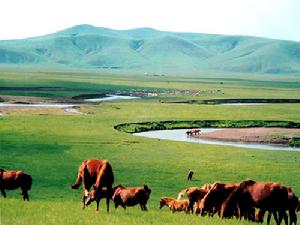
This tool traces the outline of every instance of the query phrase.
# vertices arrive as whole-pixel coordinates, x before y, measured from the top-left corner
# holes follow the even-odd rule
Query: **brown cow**
[[[236,188],[238,184],[228,184],[216,182],[217,183],[214,183],[210,189],[201,201],[199,206],[201,213],[201,215],[203,215],[208,212],[212,217],[217,211],[219,216],[221,216],[221,207],[223,203],[228,197],[232,191]]]
[[[185,192],[189,201],[188,210],[188,212],[192,211],[190,212],[194,213],[194,207],[193,207],[195,203],[199,201],[206,195],[208,191],[205,189],[204,189],[197,187],[191,187],[186,189],[185,189],[180,192],[179,191],[178,198],[176,199],[181,199],[181,198]]]
[[[166,204],[173,213],[176,211],[183,211],[187,213],[188,211],[188,207],[189,203],[188,200],[177,199],[173,198],[166,197],[162,197],[160,200],[160,210]]]
[[[6,197],[6,193],[5,190],[12,190],[16,189],[20,187],[22,191],[23,198],[24,202],[25,200],[29,201],[29,197],[28,192],[31,188],[32,182],[32,177],[29,175],[22,171],[6,171],[2,169],[0,169],[0,189],[3,196]]]
[[[88,160],[85,160],[79,167],[77,179],[75,184],[70,186],[73,189],[78,189],[82,183],[83,191],[83,195],[82,193],[83,199],[82,198],[83,205],[83,209],[87,205],[89,205],[92,201],[96,200],[97,206],[97,212],[99,209],[99,203],[101,198],[104,198],[104,194],[105,195],[107,207],[107,213],[109,210],[109,202],[111,194],[113,182],[114,182],[114,177],[113,172],[111,166],[107,160],[98,160],[92,159]],[[93,186],[92,192],[89,196],[89,189]],[[103,187],[105,189],[102,191]]]
[[[146,205],[150,196],[151,190],[147,185],[144,185],[144,187],[134,187],[126,188],[121,185],[117,185],[119,186],[114,187],[114,192],[112,196],[112,200],[114,201],[115,207],[116,209],[120,204],[125,210],[127,206],[134,206],[138,204],[140,204],[141,210],[143,211],[147,211],[147,209]]]
[[[247,215],[254,207],[262,210],[271,212],[275,216],[277,211],[284,218],[287,225],[287,218],[285,212],[287,210],[289,210],[290,218],[290,224],[296,224],[297,222],[296,210],[298,202],[298,199],[290,188],[288,188],[278,183],[271,182],[267,183],[256,182],[252,180],[248,180],[241,183],[234,191],[227,200],[227,204],[224,208],[224,212],[228,214],[227,210],[231,210],[233,204],[237,204],[239,209],[239,218],[247,216]],[[281,219],[277,220],[275,217],[276,223],[278,225],[281,223]]]

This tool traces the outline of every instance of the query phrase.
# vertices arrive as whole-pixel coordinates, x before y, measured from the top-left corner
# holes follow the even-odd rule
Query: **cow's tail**
[[[72,189],[78,189],[80,186],[82,182],[82,176],[81,171],[86,169],[82,168],[82,165],[79,167],[78,174],[75,184],[72,184],[70,185]]]
[[[3,179],[3,173],[5,170],[1,168],[0,169],[0,181],[4,180]]]
[[[150,196],[151,190],[147,185],[144,185],[144,189],[149,197],[149,194]]]

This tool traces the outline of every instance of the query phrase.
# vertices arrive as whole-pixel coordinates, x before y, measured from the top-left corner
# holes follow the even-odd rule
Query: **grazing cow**
[[[176,199],[181,199],[184,194],[185,192],[189,201],[188,210],[188,212],[192,211],[190,212],[194,213],[194,204],[199,201],[206,195],[208,191],[204,189],[197,187],[191,187],[186,189],[185,189],[180,192],[179,191],[178,198]]]
[[[24,202],[25,200],[29,201],[29,197],[28,192],[31,188],[32,182],[32,177],[29,175],[22,171],[6,171],[2,169],[0,169],[0,189],[3,196],[6,197],[6,193],[5,190],[12,190],[16,189],[20,187],[22,191],[23,198]]]
[[[85,160],[79,167],[77,179],[75,184],[70,186],[73,189],[78,189],[82,183],[83,190],[82,199],[83,204],[83,208],[87,205],[89,205],[92,201],[96,200],[97,204],[97,212],[99,209],[99,203],[101,198],[104,198],[104,194],[105,195],[107,207],[107,213],[109,210],[109,202],[111,194],[113,182],[114,182],[114,177],[111,165],[109,163],[107,160],[98,160],[93,159],[89,160]],[[93,186],[92,192],[89,196],[89,189]]]
[[[134,206],[138,204],[140,204],[141,210],[143,211],[147,211],[147,209],[146,205],[148,200],[150,196],[151,190],[147,185],[144,185],[144,187],[134,187],[126,188],[121,185],[117,185],[119,186],[114,187],[114,192],[112,196],[112,200],[114,201],[115,207],[116,209],[120,204],[125,210],[127,205],[128,206]]]
[[[263,210],[262,212],[267,211],[271,213],[275,216],[276,224],[279,225],[282,219],[283,218],[277,219],[276,212],[278,212],[280,217],[284,217],[286,225],[287,223],[287,217],[285,211],[289,209],[290,220],[290,224],[297,224],[297,219],[296,212],[298,201],[298,199],[290,188],[288,188],[278,183],[271,182],[267,183],[256,182],[252,180],[248,180],[241,183],[233,192],[227,200],[227,204],[224,208],[224,213],[228,213],[232,209],[232,205],[236,204],[239,209],[239,218],[245,217],[252,211],[254,207]]]
[[[173,198],[166,197],[162,197],[160,200],[160,210],[166,204],[173,213],[177,211],[183,211],[187,213],[188,211],[188,207],[189,203],[188,200],[177,199]]]
[[[201,215],[203,215],[208,212],[212,217],[217,211],[219,216],[221,216],[221,207],[223,203],[228,197],[232,191],[236,188],[238,184],[226,184],[217,182],[212,185],[210,189],[201,201],[199,207],[200,207]]]

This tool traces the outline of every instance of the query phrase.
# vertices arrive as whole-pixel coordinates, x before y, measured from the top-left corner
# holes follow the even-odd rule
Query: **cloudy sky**
[[[2,0],[0,3],[0,40],[22,38],[36,36],[46,34],[67,28],[79,24],[89,24],[100,27],[106,27],[116,29],[127,29],[141,27],[150,27],[161,30],[224,34],[235,34],[256,36],[300,41],[300,0],[147,0],[59,0]]]

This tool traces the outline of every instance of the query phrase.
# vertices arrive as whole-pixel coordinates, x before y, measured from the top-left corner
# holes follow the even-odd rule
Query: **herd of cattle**
[[[191,187],[184,190],[180,191],[177,198],[163,197],[160,200],[160,209],[166,205],[172,212],[181,211],[188,213],[204,216],[205,215],[212,216],[216,214],[223,218],[235,218],[244,219],[255,222],[263,222],[263,218],[266,212],[268,213],[267,222],[269,224],[272,215],[277,225],[281,225],[282,219],[288,225],[288,219],[290,225],[297,225],[297,214],[300,208],[300,200],[295,194],[291,188],[274,182],[266,183],[258,182],[251,180],[247,180],[240,183],[228,184],[217,182],[210,184],[206,184],[201,187]],[[148,210],[146,206],[152,190],[147,186],[126,188],[121,185],[113,186],[114,180],[113,170],[110,164],[107,160],[98,160],[93,159],[86,160],[80,165],[77,178],[75,184],[71,185],[71,189],[77,189],[81,186],[83,187],[82,200],[83,208],[96,201],[97,206],[96,210],[99,211],[99,201],[105,197],[108,213],[110,200],[114,202],[116,208],[121,205],[124,209],[128,206],[140,205],[142,211]],[[5,198],[6,196],[5,190],[12,190],[20,187],[22,191],[23,199],[29,200],[28,192],[31,188],[32,180],[31,176],[21,171],[7,171],[0,169],[0,186],[1,192]],[[181,199],[185,194],[188,199]]]

